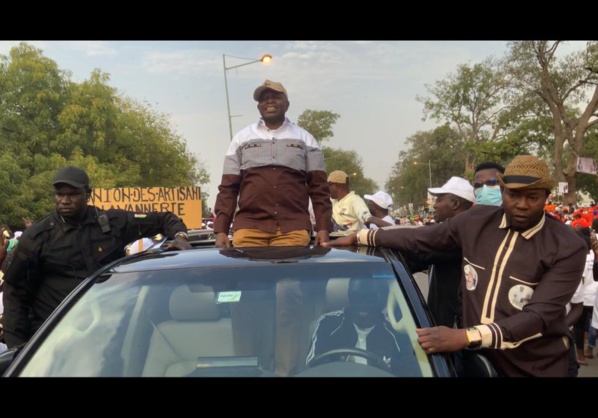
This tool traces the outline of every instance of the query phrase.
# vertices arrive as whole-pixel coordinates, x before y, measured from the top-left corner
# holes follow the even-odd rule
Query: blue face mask
[[[500,206],[502,203],[502,194],[499,186],[488,186],[484,185],[481,189],[476,190],[475,197],[476,198],[475,202],[476,204],[487,205]]]

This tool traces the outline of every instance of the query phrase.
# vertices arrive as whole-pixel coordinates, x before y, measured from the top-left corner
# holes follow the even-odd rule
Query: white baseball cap
[[[467,200],[471,202],[475,202],[475,198],[474,191],[473,187],[468,180],[460,177],[452,176],[441,188],[428,188],[429,193],[433,195],[448,194],[453,194]]]
[[[365,193],[364,198],[372,201],[382,208],[387,209],[393,205],[393,203],[392,199],[390,195],[382,191],[379,191],[372,195],[366,194]]]

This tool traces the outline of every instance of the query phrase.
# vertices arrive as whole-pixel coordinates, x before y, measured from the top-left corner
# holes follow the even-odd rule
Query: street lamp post
[[[428,163],[429,173],[429,185],[431,186],[429,186],[431,189],[432,185],[431,168],[431,163],[430,158]]]
[[[431,161],[430,158],[427,164],[429,169],[429,186],[431,189],[432,185],[431,167]],[[414,165],[423,164],[425,165],[427,163],[419,163],[416,161],[415,160]]]
[[[227,105],[228,118],[230,139],[231,141],[233,136],[232,125],[232,116],[231,116],[229,99],[227,77],[227,72],[228,70],[255,63],[260,62],[268,63],[272,60],[272,56],[268,54],[264,54],[261,59],[255,59],[240,57],[229,56],[229,57],[247,60],[249,60],[249,62],[229,67],[226,66],[226,57],[228,56],[223,54],[223,62],[224,76],[225,86]]]

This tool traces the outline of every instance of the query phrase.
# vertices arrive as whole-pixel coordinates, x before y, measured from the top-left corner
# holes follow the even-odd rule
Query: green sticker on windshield
[[[241,297],[241,291],[227,291],[225,292],[218,292],[216,303],[224,303],[239,302]]]

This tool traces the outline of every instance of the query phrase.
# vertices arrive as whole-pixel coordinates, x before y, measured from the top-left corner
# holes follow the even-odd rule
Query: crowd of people
[[[428,271],[429,283],[428,301],[435,325],[417,330],[418,342],[427,354],[450,353],[459,375],[467,376],[469,352],[475,351],[488,360],[498,376],[577,376],[577,367],[593,356],[598,325],[597,288],[594,277],[598,278],[598,206],[580,207],[558,205],[549,199],[556,184],[545,162],[531,155],[518,155],[505,167],[492,161],[477,165],[473,181],[453,176],[441,187],[427,189],[434,198],[433,213],[394,217],[392,197],[381,189],[361,196],[351,190],[350,176],[340,170],[327,173],[321,148],[311,133],[288,120],[289,96],[282,83],[267,80],[253,91],[260,118],[234,135],[224,158],[222,177],[213,212],[213,226],[217,247],[288,246],[322,245],[327,247],[352,245],[383,246],[401,249],[412,272]],[[55,209],[45,217],[27,225],[19,236],[0,236],[0,261],[9,260],[2,266],[3,342],[8,348],[22,346],[75,286],[96,269],[130,253],[147,250],[155,242],[157,234],[172,238],[170,249],[190,249],[184,221],[169,212],[136,213],[122,210],[102,210],[88,204],[92,186],[85,170],[70,166],[59,169],[54,177]],[[292,375],[298,367],[299,334],[302,290],[297,280],[284,280],[277,286],[275,371],[281,375]],[[235,349],[239,355],[253,355],[252,330],[245,319],[248,313],[235,306],[231,311]],[[345,335],[348,345],[364,347],[368,338],[357,341],[360,332],[359,321],[355,321],[356,332],[350,327]],[[63,269],[56,260],[69,260],[70,269]],[[385,321],[384,312],[375,314],[376,321]],[[337,319],[327,318],[332,330]]]

